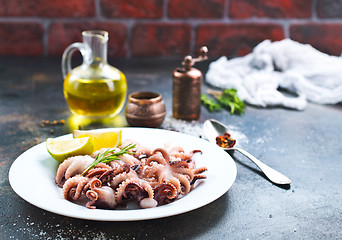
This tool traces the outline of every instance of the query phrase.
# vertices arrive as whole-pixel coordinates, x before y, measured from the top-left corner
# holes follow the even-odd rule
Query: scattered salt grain
[[[177,119],[174,118],[170,116],[166,116],[166,117],[161,127],[164,129],[177,131],[183,133],[198,137],[202,137],[203,135],[203,129],[201,124],[196,121],[188,121]]]
[[[259,139],[256,139],[255,143],[258,144],[262,144],[266,141],[262,138],[257,138]]]

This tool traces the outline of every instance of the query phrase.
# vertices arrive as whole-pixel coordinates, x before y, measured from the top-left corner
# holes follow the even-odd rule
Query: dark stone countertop
[[[236,239],[342,239],[342,233],[342,109],[342,105],[319,105],[309,103],[305,111],[296,111],[280,108],[271,108],[265,109],[248,106],[245,113],[241,116],[231,115],[226,111],[211,114],[203,107],[199,125],[209,118],[214,118],[236,128],[248,138],[242,143],[242,147],[270,166],[291,178],[292,182],[290,187],[280,187],[269,182],[253,163],[238,153],[233,154],[237,167],[237,179],[228,192],[214,202],[193,211],[175,216],[160,219],[130,222],[101,222],[76,219],[54,214],[38,208],[21,199],[10,187],[8,173],[11,165],[21,153],[49,137],[55,137],[69,133],[73,125],[62,91],[62,80],[59,58],[31,58],[1,57],[0,62],[0,234],[0,239]],[[128,92],[150,90],[161,92],[170,118],[172,106],[171,79],[172,72],[180,61],[158,59],[146,60],[113,60],[109,62],[123,71],[128,78]],[[117,120],[107,124],[101,123],[85,126],[89,128],[104,127],[120,127],[126,125],[123,110]],[[41,127],[42,120],[59,120],[64,118],[67,124]],[[199,68],[205,72],[209,62],[197,64]],[[30,189],[30,178],[23,182]],[[203,91],[209,87],[204,84]]]

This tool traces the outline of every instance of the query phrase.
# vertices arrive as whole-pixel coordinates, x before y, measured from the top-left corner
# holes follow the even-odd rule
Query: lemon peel
[[[108,131],[104,130],[104,131],[84,130],[74,130],[73,132],[73,136],[76,140],[76,138],[89,137],[92,141],[94,145],[94,151],[96,151],[102,148],[113,148],[117,147],[122,144],[121,143],[122,135],[122,130],[112,131]]]
[[[59,139],[49,138],[47,139],[46,144],[47,150],[53,158],[60,162],[62,162],[67,158],[72,156],[83,155],[89,155],[93,153],[94,149],[94,145],[90,137],[83,137],[85,138],[69,139]]]

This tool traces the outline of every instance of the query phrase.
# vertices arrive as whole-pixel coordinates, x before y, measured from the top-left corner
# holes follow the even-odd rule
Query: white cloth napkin
[[[334,104],[342,102],[342,57],[330,56],[315,49],[311,46],[307,44],[302,44],[289,39],[285,39],[281,41],[273,42],[266,40],[256,46],[253,52],[243,57],[236,58],[229,60],[224,56],[215,61],[210,64],[209,69],[206,75],[206,81],[211,85],[221,88],[236,88],[241,99],[252,105],[264,107],[271,106],[281,106],[293,109],[302,110],[306,108],[307,101],[323,104]],[[278,90],[281,88],[296,94],[298,96],[286,96]]]

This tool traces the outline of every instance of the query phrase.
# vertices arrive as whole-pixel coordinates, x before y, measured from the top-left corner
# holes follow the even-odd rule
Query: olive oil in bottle
[[[64,79],[64,95],[69,108],[73,114],[94,118],[101,118],[112,117],[118,114],[123,107],[126,99],[127,89],[126,76],[119,70],[111,66],[107,63],[107,49],[108,33],[104,31],[86,31],[82,33],[83,37],[83,43],[75,43],[69,46],[64,52],[62,60],[62,68]],[[83,57],[83,64],[71,70],[71,57],[75,49],[79,50]]]
[[[126,79],[123,73],[114,68],[110,67],[112,73],[107,76],[103,76],[103,74],[93,74],[97,72],[90,68],[84,72],[80,69],[75,68],[72,74],[68,74],[64,82],[64,93],[66,101],[72,113],[89,117],[109,117],[117,115],[125,104],[127,88]],[[88,72],[91,74],[84,74]]]

